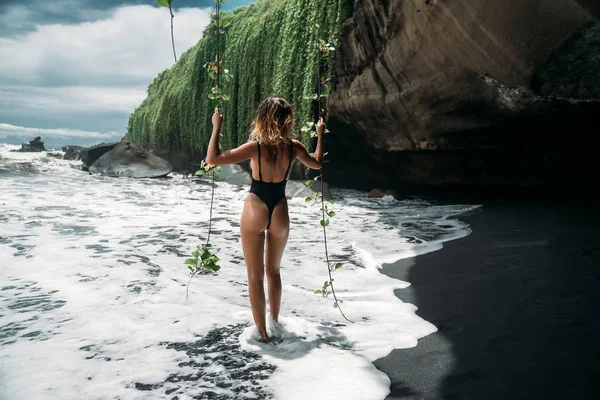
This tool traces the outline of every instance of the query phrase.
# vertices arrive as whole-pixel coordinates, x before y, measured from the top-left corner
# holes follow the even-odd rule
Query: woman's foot
[[[269,343],[270,341],[270,339],[267,333],[266,332],[266,331],[262,332],[259,332],[259,334],[260,334],[262,338],[265,343]]]

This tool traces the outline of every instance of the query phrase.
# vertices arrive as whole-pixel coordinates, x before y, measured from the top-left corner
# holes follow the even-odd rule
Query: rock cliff
[[[541,1],[443,0],[354,0],[353,16],[346,23],[336,65],[336,86],[329,99],[331,124],[336,133],[328,139],[332,161],[330,179],[346,184],[348,175],[360,183],[374,178],[392,186],[407,183],[443,185],[557,186],[574,180],[564,174],[556,176],[556,164],[570,163],[573,154],[565,154],[564,138],[574,133],[584,142],[592,132],[586,125],[600,110],[600,58],[598,14],[598,2],[566,0]],[[578,156],[576,162],[564,170],[577,169],[577,176],[585,175],[586,166]]]

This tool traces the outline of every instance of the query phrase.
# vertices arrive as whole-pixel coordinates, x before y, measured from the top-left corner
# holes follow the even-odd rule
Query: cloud
[[[29,126],[83,128],[81,132],[98,130],[120,131],[122,136],[129,114],[145,99],[147,86],[159,72],[173,65],[170,32],[170,16],[166,9],[145,5],[121,7],[113,10],[104,18],[96,21],[73,24],[53,24],[37,26],[34,31],[12,37],[0,37],[0,122]],[[177,10],[175,18],[175,37],[178,56],[197,43],[209,21],[210,9],[187,8]]]
[[[46,86],[93,85],[135,85],[148,84],[158,72],[173,65],[170,34],[170,19],[168,11],[150,6],[128,6],[116,9],[110,18],[70,25],[56,24],[38,26],[36,30],[20,36],[0,39],[0,84]],[[197,42],[209,21],[210,9],[180,9],[175,18],[175,45],[179,55]]]
[[[124,136],[116,132],[96,132],[79,130],[63,129],[50,129],[34,128],[10,125],[11,124],[0,123],[0,138],[5,138],[13,136],[33,138],[37,136],[57,138],[75,138],[98,139],[102,140],[113,139]]]
[[[114,9],[125,6],[138,5],[145,5],[159,8],[155,0],[41,0],[0,0],[0,36],[7,37],[21,34],[30,31],[35,30],[38,25],[59,24],[74,24],[102,19],[109,17]],[[172,5],[176,13],[183,8],[211,8],[215,5],[214,0],[175,0]],[[248,4],[249,0],[228,0],[222,9],[229,10],[239,6]]]
[[[44,88],[20,86],[0,86],[0,108],[11,109],[15,112],[24,112],[28,114],[37,113],[62,113],[66,115],[84,112],[90,114],[103,114],[108,112],[123,113],[129,113],[143,101],[146,96],[144,89],[84,86],[54,87]]]

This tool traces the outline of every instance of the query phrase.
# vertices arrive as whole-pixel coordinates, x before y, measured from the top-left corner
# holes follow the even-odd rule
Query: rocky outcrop
[[[549,58],[534,73],[532,81],[532,88],[538,93],[544,96],[572,98],[579,99],[600,99],[600,23],[596,22],[590,24],[579,30],[562,45],[552,52]]]
[[[37,136],[39,137],[35,137],[32,141],[31,139],[28,144],[23,142],[22,147],[22,148],[18,150],[13,150],[16,152],[39,152],[46,151],[46,150],[40,136]]]
[[[80,154],[80,158],[82,162],[82,168],[84,171],[88,171],[90,166],[97,160],[106,153],[110,151],[116,147],[118,143],[102,143],[82,150]]]
[[[63,146],[62,149],[63,153],[64,151],[63,159],[68,160],[79,160],[81,156],[81,153],[85,148],[81,146],[70,145],[68,146]]]
[[[536,1],[450,0],[441,1],[401,0],[355,0],[353,17],[346,22],[346,30],[338,53],[335,87],[329,98],[330,128],[337,133],[326,140],[332,160],[329,176],[332,181],[345,184],[376,179],[388,187],[405,183],[444,185],[552,185],[572,182],[572,173],[580,181],[589,180],[588,165],[582,164],[581,156],[565,150],[562,138],[575,131],[583,142],[591,138],[592,130],[586,126],[600,111],[600,100],[596,94],[600,87],[600,73],[597,67],[600,51],[597,45],[597,25],[594,2],[568,0]],[[555,162],[570,167],[556,171]],[[549,171],[564,172],[554,177]],[[576,66],[570,60],[580,61]]]
[[[111,150],[100,157],[89,167],[89,172],[93,174],[98,174],[117,177],[146,178],[161,177],[168,175],[173,169],[171,165],[166,161],[152,154],[131,141],[124,140],[119,143]]]
[[[367,196],[369,198],[382,198],[386,196],[390,196],[394,198],[395,199],[399,199],[401,198],[398,192],[389,189],[384,191],[380,189],[376,188],[370,191]]]

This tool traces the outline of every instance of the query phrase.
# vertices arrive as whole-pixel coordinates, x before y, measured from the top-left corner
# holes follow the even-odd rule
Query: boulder
[[[368,198],[381,198],[385,196],[386,194],[380,189],[374,188],[376,189],[372,189],[368,194]]]
[[[221,166],[221,172],[218,176],[219,180],[225,182],[235,185],[241,186],[242,185],[250,185],[252,181],[250,174],[237,164],[231,165],[225,165]]]
[[[293,198],[298,197],[304,198],[312,196],[316,192],[321,192],[321,182],[319,181],[315,182],[311,187],[307,186],[303,181],[293,181],[291,180],[287,182],[286,189],[286,197],[289,199]],[[331,197],[331,193],[327,182],[323,182],[323,191],[326,198]]]
[[[85,171],[88,171],[90,166],[97,160],[106,153],[110,151],[116,147],[118,143],[117,142],[113,143],[101,143],[97,145],[84,149],[80,153],[80,158],[83,164],[81,168]]]
[[[100,157],[89,167],[89,172],[93,174],[99,174],[107,176],[120,177],[145,178],[162,177],[168,175],[174,168],[166,161],[152,154],[131,141],[124,140],[119,143],[111,150]]]
[[[40,136],[37,136],[39,137],[35,137],[32,141],[31,139],[28,144],[24,143],[22,144],[22,148],[18,150],[12,150],[15,152],[39,152],[46,151],[46,150]]]
[[[85,148],[86,147],[70,145],[62,147],[62,151],[64,152],[63,159],[68,160],[76,160],[80,159],[81,155],[81,153]]]
[[[397,191],[389,189],[384,192],[384,194],[387,196],[391,196],[395,199],[398,200],[402,197],[400,195]]]

